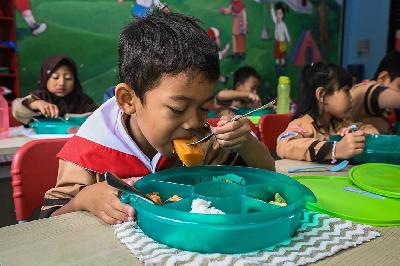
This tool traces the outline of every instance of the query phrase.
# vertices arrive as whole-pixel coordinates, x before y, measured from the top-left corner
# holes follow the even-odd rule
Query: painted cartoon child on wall
[[[228,8],[222,7],[220,8],[220,12],[226,15],[232,14],[233,18],[233,56],[241,58],[244,57],[246,48],[245,43],[245,38],[248,31],[247,15],[245,6],[244,5],[243,0],[232,0]]]
[[[287,45],[290,45],[291,39],[285,22],[284,21],[286,12],[286,8],[285,4],[281,2],[278,2],[274,4],[272,3],[270,4],[271,8],[271,16],[273,21],[275,25],[275,38],[274,49],[275,63],[275,67],[280,67],[278,66],[284,67],[286,64],[286,57]]]
[[[224,58],[228,52],[230,47],[230,43],[226,43],[225,47],[221,50],[221,46],[220,33],[219,29],[214,27],[210,27],[207,31],[208,36],[214,41],[217,46],[219,50],[218,52],[219,58],[220,61],[224,59]],[[228,79],[226,76],[220,75],[219,80],[220,83],[226,84],[228,80]]]
[[[42,33],[46,30],[47,26],[45,23],[37,23],[33,15],[31,7],[30,0],[15,0],[15,6],[16,8],[20,13],[28,25],[31,30],[32,34],[32,35],[36,36]]]
[[[167,5],[163,3],[158,0],[136,0],[136,4],[132,6],[131,12],[134,17],[144,17],[151,13],[154,7],[155,7],[167,13],[170,12],[170,11]]]

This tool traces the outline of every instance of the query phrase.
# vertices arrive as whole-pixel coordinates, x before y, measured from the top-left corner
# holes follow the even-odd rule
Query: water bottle
[[[284,114],[289,113],[290,101],[290,82],[289,77],[285,76],[280,76],[279,79],[277,91],[278,97],[277,102],[277,113],[280,114]]]
[[[6,138],[8,137],[9,123],[9,112],[8,103],[6,99],[4,98],[3,93],[3,89],[0,85],[0,139]]]

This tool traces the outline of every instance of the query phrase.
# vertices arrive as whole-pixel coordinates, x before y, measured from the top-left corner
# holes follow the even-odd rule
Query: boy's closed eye
[[[183,114],[186,110],[187,108],[176,107],[170,106],[166,106],[174,113],[179,114]],[[208,112],[209,111],[208,106],[204,106],[199,108],[200,110],[200,111],[204,112]]]
[[[178,114],[183,114],[185,112],[186,108],[167,106],[173,113]]]

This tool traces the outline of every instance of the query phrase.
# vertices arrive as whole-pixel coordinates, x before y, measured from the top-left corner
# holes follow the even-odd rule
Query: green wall
[[[112,0],[31,0],[32,8],[36,20],[47,23],[47,30],[39,36],[33,36],[18,12],[17,15],[19,56],[21,87],[21,94],[25,95],[36,88],[41,62],[49,55],[57,53],[66,53],[76,60],[79,67],[79,75],[86,93],[100,103],[105,89],[117,83],[117,50],[118,34],[126,22],[132,19],[130,11],[133,1],[126,1],[122,4]],[[243,65],[250,65],[256,68],[262,76],[263,80],[260,93],[264,100],[275,94],[277,77],[280,73],[290,75],[294,88],[297,81],[297,77],[301,67],[288,64],[279,74],[274,67],[274,43],[273,39],[274,25],[271,19],[268,3],[259,3],[253,0],[244,0],[248,14],[249,32],[246,38],[247,50],[245,58],[241,60],[228,57],[221,61],[222,73],[231,77],[227,85],[229,88],[232,84],[232,73],[239,67]],[[229,0],[168,0],[168,5],[172,11],[184,13],[198,17],[203,23],[204,29],[212,26],[220,28],[221,34],[221,42],[223,46],[232,40],[232,16],[220,14],[218,10],[221,6],[228,6]],[[329,45],[320,49],[323,59],[330,62],[339,63],[339,52],[341,32],[341,8],[334,0],[326,1],[329,12],[327,18],[329,34]],[[289,48],[288,55],[292,51],[298,38],[303,30],[310,29],[316,41],[319,37],[319,20],[316,10],[316,2],[312,0],[313,8],[313,14],[301,14],[290,10],[285,20],[292,39],[292,44]],[[263,40],[259,37],[264,26],[268,28],[271,39]],[[218,84],[217,89],[223,88],[224,84]],[[297,92],[293,89],[292,93],[295,98]]]

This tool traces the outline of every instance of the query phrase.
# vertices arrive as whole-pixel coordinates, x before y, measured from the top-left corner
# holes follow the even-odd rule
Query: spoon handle
[[[242,115],[235,117],[230,120],[230,122],[239,120],[240,119],[244,117],[246,117],[255,112],[261,110],[271,107],[275,104],[276,100],[277,99],[275,99],[270,102],[258,108],[252,110]]]
[[[113,174],[109,172],[105,172],[105,177],[107,184],[122,191],[123,191],[134,194],[140,198],[153,204],[155,204],[154,202],[145,195],[143,194],[138,190],[134,187],[127,184]]]

